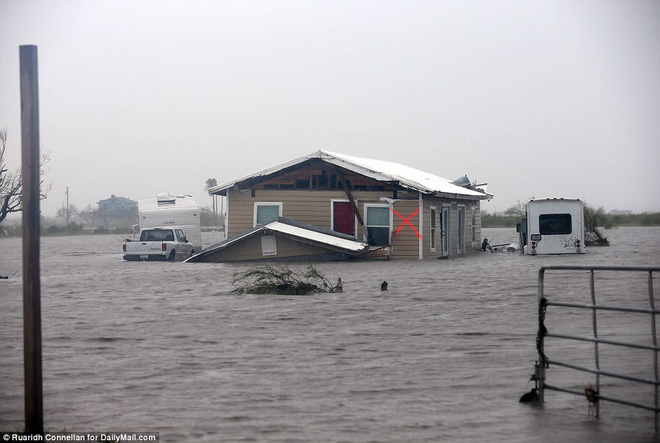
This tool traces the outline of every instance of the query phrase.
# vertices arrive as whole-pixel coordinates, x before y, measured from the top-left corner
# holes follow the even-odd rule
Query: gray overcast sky
[[[321,149],[402,163],[451,179],[467,174],[472,181],[487,182],[495,198],[482,206],[489,212],[501,211],[532,196],[578,197],[609,210],[660,211],[660,2],[655,0],[345,1],[58,0],[54,1],[0,0],[0,127],[9,130],[8,163],[20,167],[19,45],[38,45],[39,61],[41,146],[53,154],[48,177],[54,187],[41,209],[50,216],[64,205],[66,186],[70,187],[70,201],[80,209],[114,195],[136,199],[166,192],[191,194],[202,206],[212,204],[203,187],[209,177],[222,183]]]

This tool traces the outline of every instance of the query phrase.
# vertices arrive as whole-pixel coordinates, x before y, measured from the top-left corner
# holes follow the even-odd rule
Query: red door
[[[355,214],[353,209],[353,205],[349,202],[333,202],[333,230],[342,233],[355,237]]]

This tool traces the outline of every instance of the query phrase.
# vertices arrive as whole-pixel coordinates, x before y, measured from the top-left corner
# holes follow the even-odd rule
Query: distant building
[[[138,222],[138,207],[137,202],[123,197],[117,197],[113,194],[109,199],[102,200],[98,202],[98,211],[96,219],[98,226],[112,227],[123,226],[131,226]]]

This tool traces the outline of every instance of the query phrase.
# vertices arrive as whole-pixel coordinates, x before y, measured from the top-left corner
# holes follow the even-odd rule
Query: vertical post
[[[423,208],[424,210],[423,199],[423,195],[420,191],[418,194],[418,218],[419,222],[418,224],[420,236],[418,236],[418,259],[423,261],[424,255],[423,256],[424,251],[423,234],[424,230],[423,221],[424,217],[423,212],[424,214]]]
[[[538,371],[535,370],[536,382],[538,388],[539,400],[542,404],[544,401],[545,386],[546,374],[546,357],[544,351],[544,345],[545,327],[544,323],[545,319],[545,308],[542,304],[544,300],[544,282],[545,268],[541,267],[539,270],[538,279],[538,287],[539,327],[537,335],[537,346],[538,358],[537,365]]]
[[[24,321],[24,363],[25,385],[25,432],[29,434],[43,434],[42,350],[41,325],[40,256],[40,164],[39,141],[39,117],[37,47],[32,45],[19,47],[20,59],[21,121],[22,135],[22,205],[23,253],[23,299]]]
[[[659,388],[658,383],[660,380],[658,354],[658,343],[657,336],[655,306],[653,284],[653,271],[649,270],[648,275],[648,292],[651,311],[652,341],[654,349],[654,374],[656,383],[654,387],[655,413],[654,412],[655,430],[657,434],[659,427]]]
[[[594,270],[590,269],[590,292],[592,304],[592,320],[594,341],[594,351],[596,374],[596,390],[600,395],[600,375],[599,352],[598,338],[597,321],[596,299],[595,292],[595,279]],[[596,407],[596,418],[599,418],[600,401],[597,401],[595,405]]]

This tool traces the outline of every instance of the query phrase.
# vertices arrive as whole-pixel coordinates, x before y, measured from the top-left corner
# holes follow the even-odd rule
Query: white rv
[[[517,230],[520,234],[521,251],[529,255],[548,254],[568,254],[585,253],[584,232],[584,217],[583,202],[578,199],[548,198],[530,200],[527,205],[526,216],[517,226]]]
[[[138,199],[138,229],[161,227],[179,227],[184,231],[186,238],[194,245],[194,250],[198,252],[202,250],[202,246],[200,220],[200,207],[190,195],[177,195],[170,193],[162,193],[154,198],[148,198]]]

